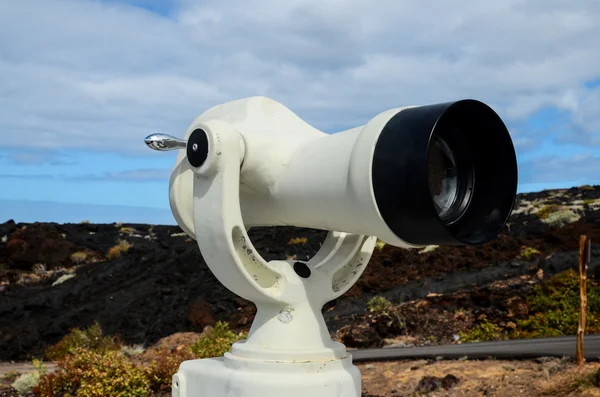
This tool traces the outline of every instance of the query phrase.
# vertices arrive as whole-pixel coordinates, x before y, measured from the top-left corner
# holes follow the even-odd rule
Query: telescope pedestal
[[[240,168],[243,158],[243,152],[238,133],[232,125],[222,120],[197,120],[188,131],[188,142],[199,142],[196,147],[209,147],[208,151],[194,155],[194,147],[188,152],[188,159],[193,166],[193,221],[195,237],[201,252],[212,273],[227,288],[236,294],[257,304],[257,313],[246,340],[235,343],[225,357],[186,361],[181,364],[178,373],[173,376],[172,393],[173,397],[360,397],[361,389],[360,374],[343,344],[332,341],[321,311],[324,304],[338,297],[352,287],[364,270],[372,254],[376,241],[376,237],[331,231],[315,256],[307,262],[293,261],[265,261],[252,245],[243,222],[239,198]],[[190,198],[173,197],[172,203],[182,202]],[[191,220],[182,218],[180,224],[189,224]],[[174,212],[186,217],[185,213],[174,208]]]
[[[313,361],[289,363],[261,361],[238,358],[227,352],[224,357],[187,361],[181,364],[179,371],[173,378],[172,397],[289,397],[361,397],[361,379],[359,370],[352,363],[351,357],[327,361]]]
[[[307,295],[306,302],[299,301],[292,305],[258,302],[258,310],[247,339],[235,343],[224,357],[187,361],[181,364],[179,371],[173,378],[172,397],[268,397],[272,396],[301,397],[360,397],[361,391],[360,371],[352,364],[352,357],[348,354],[344,345],[331,340],[318,303]],[[309,290],[316,288],[322,290],[327,279],[321,272],[314,271],[312,282],[296,280]],[[281,261],[272,261],[277,264],[291,268],[292,263]],[[311,296],[320,297],[316,292]]]

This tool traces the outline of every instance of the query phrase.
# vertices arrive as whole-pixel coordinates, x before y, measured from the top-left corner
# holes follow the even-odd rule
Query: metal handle
[[[148,136],[144,140],[145,144],[150,148],[154,150],[161,151],[168,151],[180,149],[185,149],[188,143],[185,141],[167,134],[153,134]]]

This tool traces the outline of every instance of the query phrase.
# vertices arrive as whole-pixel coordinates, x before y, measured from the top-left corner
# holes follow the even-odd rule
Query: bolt
[[[192,149],[195,153],[198,149],[198,144],[196,143],[195,142],[192,146]]]

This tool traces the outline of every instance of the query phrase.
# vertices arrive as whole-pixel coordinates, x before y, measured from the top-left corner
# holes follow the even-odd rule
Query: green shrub
[[[486,318],[484,318],[481,323],[469,330],[464,332],[459,332],[460,340],[467,343],[472,342],[481,342],[493,340],[504,339],[502,329],[496,325],[492,323]]]
[[[511,338],[526,338],[575,335],[578,329],[580,301],[580,283],[578,273],[571,269],[555,276],[543,284],[536,286],[533,292],[527,296],[527,302],[530,314],[527,318],[517,320],[517,326]],[[600,333],[600,286],[591,280],[587,280],[587,304],[588,310],[587,314],[586,329],[588,333]]]
[[[33,360],[33,364],[37,371],[23,374],[17,377],[11,385],[11,387],[15,389],[20,396],[28,395],[32,393],[35,389],[39,382],[41,377],[46,373],[46,369],[42,362],[38,360]]]
[[[551,227],[560,228],[566,225],[577,221],[580,219],[580,215],[575,213],[568,209],[564,209],[566,210],[561,210],[556,212],[550,213],[546,218],[542,219],[542,223],[543,222],[551,226]]]
[[[203,333],[192,347],[182,346],[172,349],[164,347],[157,351],[149,364],[143,365],[142,346],[122,346],[117,339],[103,335],[100,327],[97,323],[84,330],[74,329],[57,344],[46,351],[47,358],[57,362],[58,369],[55,373],[42,375],[28,383],[36,394],[42,397],[98,397],[102,396],[141,397],[161,395],[170,390],[172,378],[182,361],[188,360],[221,356],[230,349],[233,343],[246,337],[245,333],[236,334],[230,330],[227,323],[219,322],[214,329]]]
[[[119,232],[124,234],[128,234],[130,235],[136,233],[136,229],[135,229],[131,227],[120,227]]]
[[[584,205],[588,206],[592,205],[595,201],[596,200],[590,199],[584,199],[583,202]]]
[[[148,380],[150,389],[157,393],[169,391],[171,390],[172,378],[177,371],[181,362],[194,359],[194,355],[189,347],[183,347],[172,350],[165,348],[160,349],[156,354],[150,365],[145,369],[145,375]]]
[[[88,256],[86,252],[76,252],[72,254],[71,254],[70,258],[72,262],[78,264],[82,263],[86,260]]]
[[[209,332],[200,336],[198,340],[191,346],[191,350],[194,354],[196,358],[202,359],[200,358],[220,357],[230,350],[232,344],[247,337],[244,333],[236,334],[229,329],[229,325],[225,322],[217,322],[214,328]]]
[[[375,315],[387,315],[391,311],[392,307],[392,303],[384,297],[378,296],[372,297],[372,299],[368,301],[367,306],[368,310]]]
[[[529,261],[540,254],[540,251],[532,247],[524,246],[521,249],[520,258],[524,260]]]
[[[140,355],[144,353],[145,349],[143,345],[135,345],[131,346],[123,345],[120,349],[122,353],[126,356],[131,357],[135,357]]]
[[[406,327],[405,320],[401,313],[399,308],[394,306],[391,302],[384,297],[376,296],[367,302],[367,308],[369,312],[373,314],[373,323],[371,324],[379,334],[385,335],[390,334],[397,334],[405,331]]]
[[[145,397],[150,395],[150,383],[143,369],[135,364],[120,352],[116,350],[101,352],[78,347],[63,359],[58,362],[58,369],[56,373],[42,376],[36,391],[42,397],[64,396],[69,397],[102,397],[106,396],[135,397]]]
[[[46,349],[45,354],[46,359],[52,361],[58,361],[64,359],[74,351],[80,349],[86,349],[94,352],[103,353],[112,350],[119,350],[121,345],[117,338],[104,335],[99,324],[96,322],[91,326],[83,330],[76,328],[72,329],[69,334],[56,344]]]
[[[31,372],[29,373],[25,373],[19,376],[10,386],[15,389],[20,396],[30,395],[38,384],[40,379],[40,374],[37,372]]]
[[[540,209],[537,212],[538,217],[541,219],[545,219],[551,214],[561,210],[560,206],[555,204],[551,204],[549,205],[545,205]]]

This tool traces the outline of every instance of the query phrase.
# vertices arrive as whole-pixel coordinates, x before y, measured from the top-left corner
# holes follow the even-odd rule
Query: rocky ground
[[[218,283],[203,261],[196,244],[177,227],[133,224],[18,224],[10,221],[0,225],[0,361],[29,359],[42,354],[45,347],[58,341],[73,327],[87,327],[97,320],[107,334],[120,335],[125,343],[150,346],[163,337],[180,332],[197,332],[219,320],[227,320],[235,330],[248,329],[254,314],[254,305],[232,294]],[[343,296],[325,306],[324,313],[332,335],[352,347],[376,347],[391,343],[409,346],[442,343],[456,343],[458,333],[471,327],[481,314],[494,318],[496,323],[507,327],[523,307],[522,297],[533,285],[564,269],[577,267],[578,235],[585,234],[600,243],[600,185],[520,195],[511,219],[497,239],[481,247],[431,247],[409,250],[387,246],[377,249],[360,281]],[[317,251],[325,236],[323,231],[281,227],[251,229],[250,237],[265,259],[307,259]],[[408,302],[410,309],[406,313],[406,328],[400,333],[371,324],[365,304],[376,294],[395,302]],[[599,270],[598,245],[594,245],[590,276],[595,277]],[[536,249],[525,256],[524,248]],[[551,212],[541,217],[540,211]]]
[[[589,363],[583,367],[579,367],[570,360],[551,358],[541,358],[537,360],[519,361],[498,361],[494,360],[478,361],[457,360],[453,361],[439,361],[429,360],[357,363],[362,375],[362,397],[407,397],[422,396],[455,397],[511,397],[525,395],[529,397],[558,396],[600,397],[600,381],[599,377],[600,363]],[[10,384],[16,377],[16,372],[4,373],[0,373],[0,397],[18,397],[17,393],[10,388]],[[158,397],[169,397],[170,393],[166,392]]]
[[[600,365],[596,363],[579,368],[571,362],[566,360],[542,358],[534,361],[498,361],[494,360],[478,361],[400,361],[359,365],[363,379],[363,397],[437,396],[442,397],[480,397],[484,396],[503,397],[526,396],[530,397],[553,396],[600,396],[600,390],[597,375]]]

